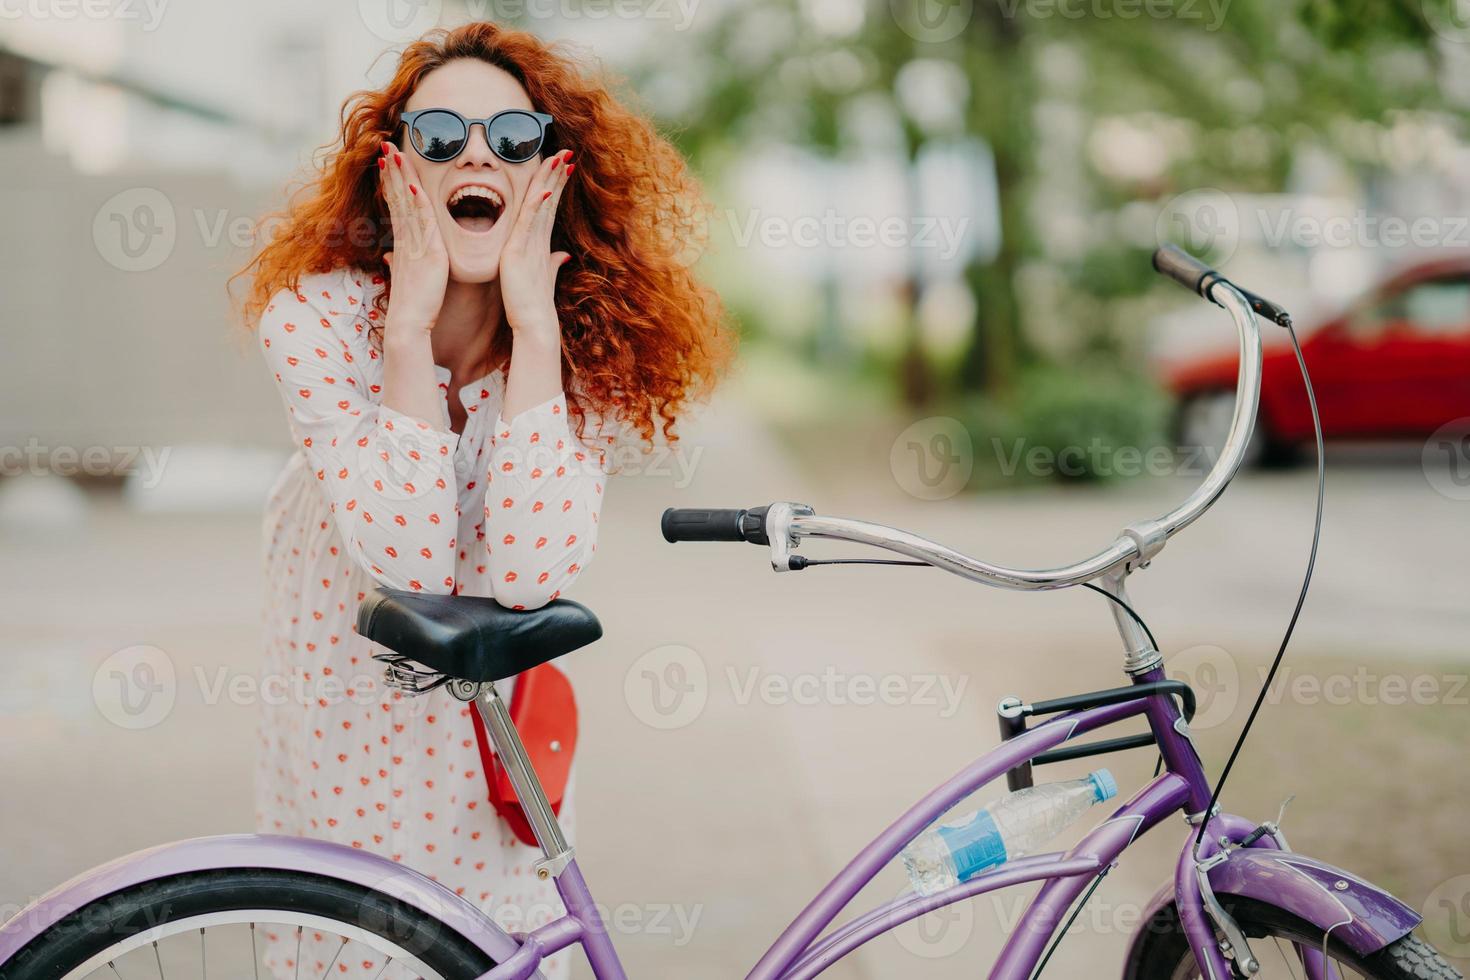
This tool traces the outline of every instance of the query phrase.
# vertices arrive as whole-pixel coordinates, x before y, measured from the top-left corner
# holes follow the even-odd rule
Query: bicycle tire
[[[1362,958],[1334,940],[1329,939],[1327,952],[1334,960],[1372,980],[1463,980],[1462,974],[1444,960],[1432,945],[1410,933],[1372,954]],[[1189,975],[1189,968],[1195,965],[1194,956],[1180,925],[1176,907],[1170,903],[1145,925],[1145,935],[1136,958],[1125,973],[1125,980],[1170,980]],[[1282,909],[1250,899],[1221,899],[1249,939],[1276,939],[1320,949],[1323,937],[1320,929]],[[1260,957],[1263,950],[1256,948],[1256,955]]]
[[[391,947],[407,952],[445,980],[471,980],[497,965],[477,945],[426,912],[373,889],[308,872],[255,869],[224,869],[188,873],[139,884],[80,907],[47,929],[0,966],[0,980],[63,980],[111,948],[123,949],[141,935],[161,927],[172,928],[206,916],[252,911],[311,917],[332,921],[354,932],[378,938],[381,952]]]

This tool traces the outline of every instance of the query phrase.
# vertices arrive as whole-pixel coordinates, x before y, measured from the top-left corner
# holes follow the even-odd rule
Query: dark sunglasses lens
[[[490,146],[497,155],[510,162],[522,162],[530,159],[539,151],[542,138],[542,129],[539,121],[530,115],[519,112],[510,112],[494,118],[488,134]]]
[[[415,118],[410,134],[415,148],[424,158],[434,161],[446,161],[458,155],[464,147],[467,135],[465,126],[459,118],[448,112],[430,111]]]

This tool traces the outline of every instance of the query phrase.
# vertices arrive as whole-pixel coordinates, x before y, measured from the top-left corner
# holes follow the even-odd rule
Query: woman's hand
[[[423,193],[411,161],[390,143],[384,142],[378,163],[382,188],[389,211],[395,249],[383,256],[392,271],[392,285],[385,329],[385,341],[392,336],[427,335],[432,329],[444,301],[449,271],[448,254],[430,204]]]
[[[506,319],[516,339],[525,338],[548,343],[559,348],[560,330],[555,303],[555,288],[558,271],[571,257],[567,252],[550,252],[551,232],[561,194],[575,166],[570,163],[571,150],[559,152],[540,164],[523,197],[515,223],[501,256],[499,276]]]

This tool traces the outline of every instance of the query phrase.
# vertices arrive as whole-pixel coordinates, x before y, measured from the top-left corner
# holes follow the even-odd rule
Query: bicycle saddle
[[[516,612],[486,597],[429,594],[380,588],[370,592],[357,611],[357,630],[359,634],[438,673],[475,682],[491,682],[510,677],[589,644],[602,636],[601,624],[591,611],[576,602],[560,599],[534,610]]]

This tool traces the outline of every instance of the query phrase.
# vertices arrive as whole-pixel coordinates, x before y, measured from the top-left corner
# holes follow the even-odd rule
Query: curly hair
[[[406,47],[386,88],[355,92],[343,104],[341,137],[323,148],[316,175],[295,193],[285,210],[262,221],[274,230],[265,246],[237,276],[251,276],[243,314],[252,327],[278,290],[297,289],[301,276],[351,266],[380,277],[387,285],[375,301],[382,323],[391,290],[391,272],[382,256],[392,248],[389,218],[374,164],[382,141],[395,139],[404,106],[424,75],[453,60],[478,59],[505,70],[523,86],[535,107],[555,117],[544,153],[571,146],[576,150],[578,179],[566,186],[550,245],[575,257],[558,275],[555,300],[562,330],[564,366],[577,383],[568,388],[569,409],[582,426],[585,407],[627,425],[651,442],[659,431],[672,442],[675,419],[690,400],[705,396],[731,358],[734,343],[718,296],[694,277],[689,260],[703,248],[708,204],[680,154],[646,119],[615,100],[605,81],[586,72],[570,55],[528,33],[478,21],[452,29],[437,29]],[[496,364],[509,357],[509,330],[496,330]]]

